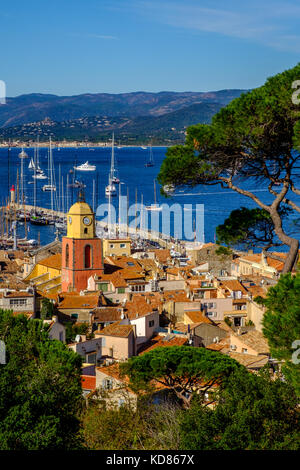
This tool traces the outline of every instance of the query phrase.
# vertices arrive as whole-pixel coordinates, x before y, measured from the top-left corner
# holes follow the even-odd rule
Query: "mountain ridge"
[[[118,117],[125,116],[132,118],[143,116],[159,116],[170,113],[197,103],[217,102],[224,106],[247,90],[233,89],[226,89],[210,92],[176,92],[164,91],[156,93],[142,91],[116,94],[102,93],[90,93],[68,96],[61,96],[53,94],[32,93],[20,95],[16,97],[8,97],[5,105],[0,105],[0,128],[16,126],[41,121],[47,117],[54,121],[59,122],[91,116],[103,116]]]

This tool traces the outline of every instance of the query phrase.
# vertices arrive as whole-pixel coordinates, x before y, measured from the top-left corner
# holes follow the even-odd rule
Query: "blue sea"
[[[108,183],[108,177],[111,159],[111,147],[77,148],[53,148],[53,158],[57,190],[54,199],[61,209],[63,201],[65,209],[77,200],[78,190],[70,188],[67,192],[67,174],[71,184],[73,168],[87,161],[91,164],[96,165],[96,172],[76,172],[76,179],[85,183],[85,199],[96,210],[99,205],[109,202],[105,196],[105,188]],[[204,221],[203,232],[197,228],[197,238],[202,237],[201,241],[209,242],[215,240],[216,227],[228,217],[231,211],[242,206],[250,208],[258,206],[251,200],[231,190],[223,189],[218,185],[212,186],[206,186],[200,185],[193,188],[182,188],[176,189],[172,197],[166,198],[160,194],[160,186],[156,182],[156,196],[158,204],[179,204],[183,209],[182,214],[192,220],[195,226],[196,204],[204,209]],[[118,176],[122,183],[119,187],[123,196],[129,194],[129,206],[135,204],[136,192],[138,203],[142,201],[146,206],[154,203],[154,182],[159,172],[160,166],[165,157],[166,147],[153,147],[154,167],[145,167],[145,163],[149,160],[149,148],[145,149],[138,147],[115,147],[115,160]],[[0,176],[0,200],[3,205],[8,197],[8,186],[16,185],[18,169],[20,175],[21,160],[18,156],[21,148],[12,148],[10,152],[9,177],[8,181],[8,150],[1,147],[0,152],[1,171]],[[25,148],[29,158],[24,159],[25,189],[26,203],[33,205],[34,195],[33,173],[28,167],[30,158],[34,156],[34,148]],[[55,237],[55,226],[33,226],[29,224],[28,238],[38,238],[38,231],[40,236],[41,244],[50,243]],[[265,202],[270,202],[271,198],[267,190],[259,187],[255,181],[238,181],[240,186],[250,190]],[[37,206],[51,208],[51,193],[42,191],[42,187],[48,180],[37,180]],[[48,148],[39,148],[39,158],[40,166],[47,175],[48,159]],[[171,215],[170,236],[186,239],[191,236],[181,235],[178,227],[172,225],[173,220]],[[285,224],[289,231],[298,215],[292,214]],[[63,177],[64,187],[64,202],[59,195],[62,191],[59,187],[59,174]],[[24,226],[18,226],[18,232],[19,236],[24,236]],[[111,199],[118,212],[118,197]],[[160,219],[159,228],[162,232],[162,224]],[[299,196],[296,202],[300,202]],[[162,218],[161,212],[158,216]]]

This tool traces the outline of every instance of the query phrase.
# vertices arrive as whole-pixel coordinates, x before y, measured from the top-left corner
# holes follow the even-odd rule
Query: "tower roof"
[[[93,211],[91,207],[85,202],[84,202],[80,201],[82,202],[77,202],[70,207],[68,214],[71,215],[93,215]]]

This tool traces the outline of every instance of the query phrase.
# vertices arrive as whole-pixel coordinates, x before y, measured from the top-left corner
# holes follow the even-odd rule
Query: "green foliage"
[[[194,386],[199,390],[209,389],[216,384],[222,386],[233,371],[241,367],[237,362],[229,357],[216,352],[201,348],[195,348],[186,346],[174,347],[160,347],[139,356],[133,357],[127,362],[121,365],[121,371],[129,376],[132,386],[135,390],[144,389],[148,389],[152,381],[172,388],[179,398],[183,400],[185,406],[189,406],[190,401],[193,395],[192,391]],[[185,394],[189,395],[188,399]]]
[[[45,320],[46,319],[51,319],[54,313],[54,305],[49,299],[45,298],[43,298],[41,302],[41,319]]]
[[[232,326],[232,322],[229,317],[225,317],[224,320],[227,325],[231,327]]]
[[[287,380],[291,382],[295,388],[298,395],[300,396],[300,365],[293,362],[293,353],[295,359],[299,359],[293,345],[294,341],[300,340],[300,273],[293,277],[290,273],[285,275],[281,276],[277,284],[269,289],[266,298],[255,298],[258,302],[266,307],[266,311],[263,318],[263,335],[267,338],[271,351],[272,357],[284,362],[282,370]],[[298,343],[298,349],[300,344]]]
[[[122,407],[106,406],[100,402],[94,402],[82,414],[82,432],[85,448],[95,450],[237,450],[286,450],[299,449],[299,418],[298,401],[291,386],[279,379],[273,380],[266,369],[257,375],[249,372],[244,368],[238,368],[229,376],[225,386],[215,396],[216,400],[213,407],[207,406],[200,395],[195,395],[190,408],[184,409],[173,402],[167,400],[154,405],[147,396],[140,397],[135,408],[126,403]]]
[[[75,340],[76,335],[87,335],[89,328],[89,327],[88,323],[82,323],[78,324],[78,323],[73,324],[72,322],[67,322],[66,324],[65,322],[66,334],[66,340],[67,344],[70,343],[74,342]]]
[[[144,399],[140,399],[137,410],[128,404],[122,405],[120,408],[112,406],[108,408],[98,403],[88,407],[82,417],[82,434],[85,447],[92,450],[148,450],[155,449],[166,450],[179,449],[180,441],[180,435],[179,422],[181,410],[177,406],[170,402],[163,402],[159,405],[155,405]]]
[[[217,243],[223,243],[232,247],[239,245],[243,245],[245,247],[265,247],[269,248],[275,244],[274,239],[275,235],[274,230],[274,224],[270,215],[267,211],[259,208],[249,209],[244,207],[232,211],[229,217],[224,222],[224,223],[216,227]]]
[[[29,320],[23,315],[13,316],[10,312],[0,311],[0,339],[5,342],[7,355],[6,364],[0,366],[0,450],[32,450],[73,449],[79,446],[78,434],[79,430],[78,413],[81,407],[82,393],[80,380],[81,358],[59,341],[51,340],[48,336],[47,329],[40,320]]]
[[[287,203],[295,210],[295,203],[291,203],[288,197],[284,198],[285,194],[296,189],[297,175],[297,166],[299,155],[295,150],[295,146],[299,145],[299,131],[300,107],[292,103],[292,83],[300,77],[300,64],[293,68],[268,79],[263,86],[243,94],[217,113],[212,119],[211,124],[199,124],[189,127],[184,145],[169,148],[157,179],[161,185],[172,184],[176,186],[188,185],[193,186],[198,184],[211,185],[218,184],[244,195],[254,201],[260,208],[264,209],[270,214],[275,227],[276,234],[282,243],[290,246],[290,255],[286,260],[284,271],[291,271],[298,253],[298,240],[286,236],[282,226],[282,215],[280,211],[280,204]],[[260,187],[269,190],[273,203],[278,195],[278,191],[274,191],[274,185],[278,185],[283,192],[277,204],[265,204],[258,195],[244,189],[240,183],[250,178],[256,181]],[[245,219],[239,234],[239,225],[234,224],[233,229],[221,233],[230,243],[247,239],[249,228]],[[262,221],[267,222],[266,216]],[[255,224],[260,221],[254,220]]]
[[[298,402],[291,386],[278,379],[272,381],[267,370],[257,375],[241,369],[230,376],[225,388],[221,390],[218,402],[214,408],[204,407],[201,402],[196,399],[192,402],[191,408],[182,413],[181,420],[181,449],[192,450],[292,450],[299,449],[299,417]]]
[[[220,246],[215,252],[217,255],[222,256],[228,256],[232,255],[232,250],[227,247],[223,246]]]

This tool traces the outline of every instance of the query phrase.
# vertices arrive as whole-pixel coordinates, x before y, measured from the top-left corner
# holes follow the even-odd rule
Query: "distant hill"
[[[26,141],[35,140],[38,134],[40,141],[48,141],[50,136],[56,141],[69,140],[100,142],[108,141],[114,131],[117,142],[125,144],[143,143],[151,141],[154,144],[167,144],[180,143],[184,141],[185,131],[186,127],[198,123],[209,123],[212,117],[222,106],[218,103],[202,103],[192,105],[176,111],[160,116],[143,116],[134,118],[122,117],[104,117],[98,116],[88,117],[59,122],[46,119],[42,121],[11,127],[0,128],[0,140],[16,139]]]
[[[241,95],[242,90],[223,90],[218,92],[202,93],[177,93],[173,92],[147,93],[141,92],[117,95],[100,94],[94,95],[88,94],[71,97],[59,97],[55,95],[23,95],[16,98],[9,98],[6,105],[0,106],[0,140],[12,140],[34,141],[39,134],[40,141],[47,141],[50,136],[55,140],[103,142],[109,140],[113,131],[118,142],[122,144],[137,144],[149,142],[156,144],[171,144],[184,142],[186,127],[198,123],[209,123],[213,115],[235,98]]]
[[[0,105],[0,127],[10,127],[29,123],[42,121],[46,118],[59,122],[86,117],[99,116],[122,117],[134,118],[140,116],[159,116],[173,112],[196,103],[205,103],[214,102],[224,106],[234,98],[240,96],[243,90],[221,90],[212,92],[163,92],[155,93],[141,92],[117,94],[84,94],[73,96],[61,96],[46,94],[29,94],[7,99],[6,105]]]

